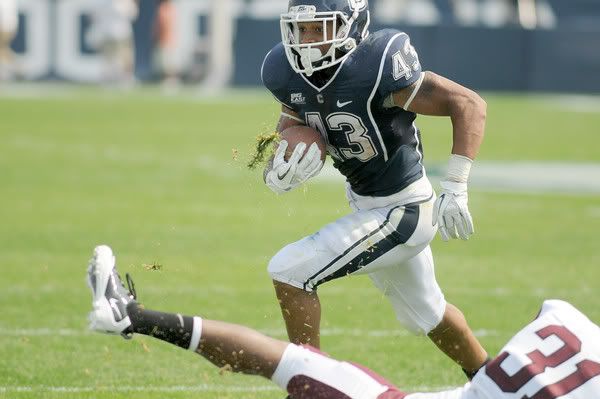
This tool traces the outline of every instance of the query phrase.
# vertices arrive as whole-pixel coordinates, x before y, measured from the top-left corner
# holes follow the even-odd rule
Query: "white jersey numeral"
[[[319,131],[327,140],[327,144],[328,152],[335,158],[341,160],[355,158],[363,162],[365,162],[379,155],[365,125],[360,117],[350,113],[338,112],[328,115],[326,119],[328,131],[344,133],[346,138],[347,146],[341,146],[335,147],[330,145],[326,128],[320,113],[316,112],[310,112],[305,114],[307,125]]]
[[[306,121],[308,126],[320,132],[326,141],[327,152],[334,158],[338,160],[343,160],[335,147],[330,144],[328,136],[327,131],[320,113],[316,112],[307,112],[305,115]]]
[[[363,162],[365,162],[378,155],[371,138],[367,135],[368,131],[363,122],[358,116],[347,113],[335,113],[327,116],[327,123],[330,129],[334,131],[344,132],[347,138],[348,144],[351,146],[347,148],[340,148],[340,151],[346,159],[356,158]]]
[[[393,74],[394,80],[398,80],[403,77],[407,80],[411,79],[413,75],[413,71],[416,72],[421,68],[416,50],[411,44],[408,37],[404,44],[403,49],[397,52],[392,56],[393,70]],[[412,64],[409,66],[409,57],[413,59]]]
[[[508,352],[503,352],[496,358],[486,365],[485,372],[504,393],[516,393],[538,375],[545,373],[548,368],[559,368],[570,359],[581,352],[582,344],[581,340],[565,326],[557,325],[549,325],[535,332],[540,339],[544,340],[551,337],[562,341],[563,345],[553,353],[545,354],[538,349],[526,354],[531,362],[510,376],[501,366],[504,361],[511,356]],[[532,396],[525,395],[521,399],[556,399],[571,392],[600,374],[600,364],[588,359],[584,359],[575,365],[576,369],[572,373],[560,380],[543,386]]]

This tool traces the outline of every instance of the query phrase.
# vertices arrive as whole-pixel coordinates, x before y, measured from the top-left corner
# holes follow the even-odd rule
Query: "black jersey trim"
[[[423,159],[423,153],[420,135],[420,131],[416,125],[414,121],[413,120],[412,127],[414,130],[414,135],[416,143],[415,144],[415,150],[419,156],[419,163],[421,166],[422,170],[422,174],[425,174],[424,170]]]

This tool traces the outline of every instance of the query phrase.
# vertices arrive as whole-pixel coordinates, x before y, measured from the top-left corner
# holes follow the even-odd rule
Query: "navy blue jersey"
[[[326,138],[328,151],[334,161],[334,166],[346,177],[354,192],[360,195],[385,196],[396,193],[423,176],[422,151],[419,131],[413,123],[417,115],[401,108],[386,106],[386,99],[394,92],[411,85],[419,79],[421,74],[421,65],[407,34],[395,30],[387,29],[370,34],[337,69],[331,78],[319,85],[313,77],[308,78],[293,71],[288,62],[282,44],[277,45],[266,55],[261,72],[263,83],[281,103],[298,113],[307,125],[319,130]]]

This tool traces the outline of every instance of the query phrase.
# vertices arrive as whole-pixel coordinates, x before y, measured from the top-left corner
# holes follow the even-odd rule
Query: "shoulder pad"
[[[422,71],[421,66],[417,52],[410,42],[410,38],[406,33],[392,29],[386,29],[377,32],[373,40],[377,43],[376,47],[377,49],[376,53],[380,58],[380,71],[378,91],[382,97],[411,85],[420,78]]]
[[[261,69],[261,79],[266,88],[272,92],[286,88],[288,83],[294,72],[291,68],[286,57],[282,43],[278,43],[273,49],[267,53],[263,62]]]

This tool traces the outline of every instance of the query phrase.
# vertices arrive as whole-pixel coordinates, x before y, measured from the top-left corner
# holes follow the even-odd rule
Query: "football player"
[[[128,275],[129,291],[123,286],[115,267],[115,258],[109,246],[100,246],[95,248],[88,270],[88,283],[92,291],[93,309],[89,316],[91,329],[101,332],[119,334],[129,338],[134,334],[148,335],[200,354],[216,366],[238,372],[262,376],[271,380],[289,393],[290,399],[558,399],[591,399],[600,397],[600,328],[570,304],[557,300],[545,301],[536,319],[515,335],[496,358],[489,362],[465,386],[437,393],[405,393],[375,373],[360,365],[333,359],[310,346],[301,346],[271,338],[249,328],[220,321],[159,312],[147,309],[137,302],[132,282]]]
[[[460,310],[446,302],[435,277],[430,243],[438,229],[443,240],[454,238],[468,239],[474,230],[467,203],[467,183],[472,163],[483,139],[486,116],[486,102],[474,92],[433,72],[423,71],[418,55],[407,34],[396,30],[369,31],[369,8],[367,0],[290,0],[288,11],[280,17],[282,40],[266,55],[261,71],[263,83],[281,104],[278,133],[296,124],[305,124],[321,132],[334,165],[347,179],[347,200],[354,212],[325,226],[317,232],[282,248],[268,264],[291,342],[319,347],[321,308],[316,290],[322,283],[348,275],[368,274],[377,288],[389,299],[401,324],[414,334],[427,334],[436,345],[471,375],[484,363],[488,355],[474,336]],[[441,192],[437,198],[424,170],[421,136],[415,121],[417,114],[449,116],[453,127],[453,143],[446,176],[441,183]],[[321,156],[316,144],[296,146],[288,160],[283,159],[288,143],[283,139],[265,170],[265,182],[275,193],[284,193],[300,185],[319,172],[323,162],[311,162]]]

